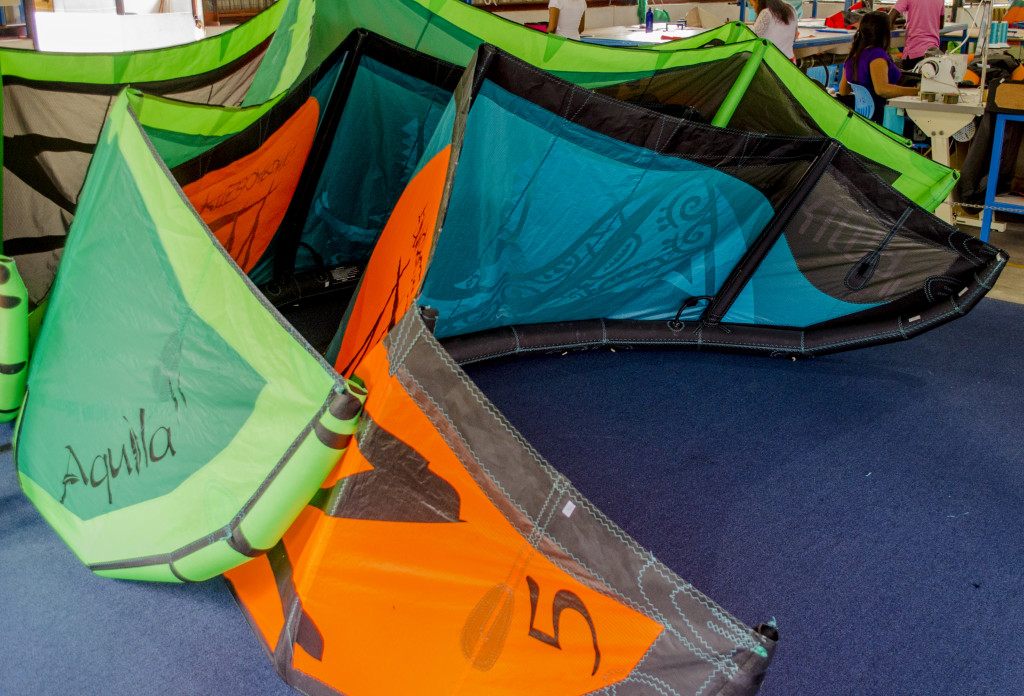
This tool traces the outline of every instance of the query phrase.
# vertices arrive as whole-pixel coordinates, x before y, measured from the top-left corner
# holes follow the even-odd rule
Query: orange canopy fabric
[[[355,370],[369,393],[357,446],[350,447],[318,497],[286,535],[281,548],[227,575],[270,650],[290,652],[280,644],[290,599],[300,604],[303,618],[295,635],[318,636],[296,642],[289,667],[351,696],[406,693],[523,694],[544,683],[544,694],[572,696],[589,693],[622,679],[633,670],[664,628],[628,605],[593,578],[585,582],[558,566],[538,548],[536,532],[524,535],[482,489],[449,440],[428,416],[426,405],[409,394],[389,359],[385,345],[377,344]],[[283,575],[289,576],[295,596],[282,598],[279,591]]]
[[[299,179],[311,149],[318,122],[319,106],[315,98],[311,98],[256,151],[183,187],[183,191],[209,228],[244,272],[248,272],[255,266],[278,230],[297,187]]]

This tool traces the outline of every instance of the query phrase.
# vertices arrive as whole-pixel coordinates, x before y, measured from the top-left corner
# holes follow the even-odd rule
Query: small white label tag
[[[562,510],[563,515],[568,518],[572,515],[576,508],[576,505],[571,501],[567,501]]]

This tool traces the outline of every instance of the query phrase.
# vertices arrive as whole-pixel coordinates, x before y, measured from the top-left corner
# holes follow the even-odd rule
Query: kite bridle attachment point
[[[682,303],[673,320],[669,322],[669,326],[672,330],[677,331],[683,329],[683,324],[680,319],[683,312],[688,308],[696,305],[699,301],[704,300],[711,302],[714,298],[711,296],[694,296],[688,298]]]

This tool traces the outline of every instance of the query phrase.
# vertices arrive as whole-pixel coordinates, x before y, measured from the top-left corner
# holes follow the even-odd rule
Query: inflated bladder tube
[[[21,406],[25,389],[29,349],[28,326],[28,304],[26,288],[18,273],[13,259],[0,255],[0,422],[7,422],[15,418]]]

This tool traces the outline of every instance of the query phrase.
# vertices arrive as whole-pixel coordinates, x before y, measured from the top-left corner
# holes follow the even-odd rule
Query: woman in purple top
[[[905,87],[898,84],[902,73],[893,63],[889,55],[889,50],[891,35],[888,15],[880,12],[872,12],[864,15],[853,39],[849,56],[845,64],[839,88],[839,95],[852,95],[850,84],[862,85],[868,89],[874,101],[875,107],[872,120],[882,124],[886,99],[901,96],[910,96],[918,94],[918,87]]]

